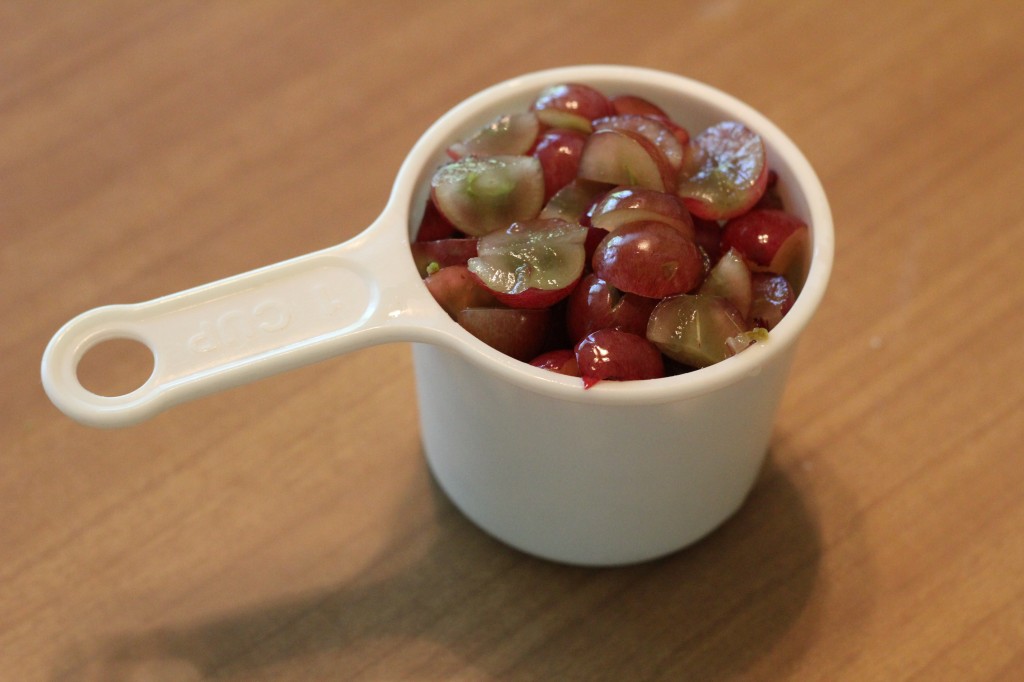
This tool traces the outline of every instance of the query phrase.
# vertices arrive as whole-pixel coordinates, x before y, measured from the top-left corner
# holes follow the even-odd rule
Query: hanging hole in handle
[[[79,382],[83,388],[96,395],[106,397],[116,397],[129,394],[143,386],[152,375],[155,367],[154,352],[144,343],[136,339],[119,337],[105,339],[87,349],[77,365],[76,374]]]

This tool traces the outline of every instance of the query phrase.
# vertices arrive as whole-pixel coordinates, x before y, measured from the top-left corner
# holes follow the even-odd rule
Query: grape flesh
[[[647,332],[647,338],[667,356],[686,365],[699,368],[708,366],[726,359],[734,354],[728,340],[747,331],[749,326],[732,304],[723,298],[715,296],[683,294],[661,300],[652,313]]]
[[[690,211],[701,218],[717,220],[730,218],[745,213],[761,198],[767,185],[768,173],[765,148],[760,136],[743,124],[727,121],[715,125],[700,133],[693,139],[691,152],[687,157],[691,167],[680,173],[678,191]]]

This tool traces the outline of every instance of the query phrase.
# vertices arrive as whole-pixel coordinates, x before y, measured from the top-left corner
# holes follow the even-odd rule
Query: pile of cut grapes
[[[544,88],[527,110],[504,114],[446,149],[451,160],[438,168],[411,251],[427,287],[447,313],[470,333],[501,352],[544,369],[581,378],[587,389],[599,381],[650,379],[687,372],[719,362],[765,340],[794,303],[807,258],[808,227],[785,209],[760,136],[742,123],[725,120],[693,134],[654,103],[634,95],[609,96],[585,84],[569,83]]]

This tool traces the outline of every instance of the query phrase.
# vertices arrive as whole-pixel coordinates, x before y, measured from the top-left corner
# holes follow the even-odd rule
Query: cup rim
[[[825,190],[809,161],[791,139],[767,117],[735,96],[689,77],[645,67],[604,64],[592,64],[545,69],[510,78],[471,95],[440,117],[417,141],[398,172],[388,204],[411,235],[418,226],[419,204],[425,203],[429,175],[444,159],[447,146],[497,115],[520,108],[546,86],[564,82],[583,82],[606,92],[661,91],[679,100],[700,101],[703,106],[719,110],[757,131],[764,139],[772,167],[793,180],[785,188],[797,197],[810,231],[810,262],[803,286],[791,309],[769,335],[767,343],[759,343],[722,362],[684,374],[655,379],[628,381],[603,381],[586,390],[578,379],[531,366],[491,348],[450,319],[443,321],[442,343],[484,369],[521,388],[556,398],[594,404],[633,405],[675,401],[707,393],[760,373],[765,365],[794,346],[821,303],[830,278],[834,256],[834,225]],[[673,107],[655,99],[656,103],[669,110]]]

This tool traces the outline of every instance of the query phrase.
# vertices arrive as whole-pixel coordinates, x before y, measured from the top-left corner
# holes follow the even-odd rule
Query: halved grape
[[[796,295],[792,285],[784,276],[767,273],[754,273],[752,277],[752,299],[749,318],[754,325],[770,330],[774,328],[789,311],[795,301]]]
[[[647,116],[635,115],[615,115],[595,120],[592,125],[595,131],[606,129],[628,130],[640,134],[654,144],[664,155],[666,159],[675,171],[679,170],[683,162],[684,148],[669,126],[661,120]]]
[[[543,353],[530,361],[530,365],[556,373],[579,378],[580,374],[575,352],[570,349],[558,349]]]
[[[762,137],[741,123],[728,121],[714,125],[695,136],[691,142],[692,148],[680,173],[677,191],[692,214],[702,218],[720,220],[740,215],[750,209],[762,197],[767,181],[766,153]]]
[[[585,252],[584,245],[587,229],[577,224],[555,219],[537,219],[515,223],[504,232],[494,232],[480,238],[477,245],[478,256],[469,260],[468,267],[499,300],[508,305],[519,308],[535,308],[549,306],[568,295],[578,281],[583,270]]]
[[[450,157],[455,160],[468,156],[523,155],[529,152],[535,142],[540,131],[540,122],[534,112],[519,112],[499,116],[470,136],[451,145],[447,150]]]
[[[415,241],[430,241],[452,237],[457,231],[454,225],[440,213],[433,201],[433,197],[429,197],[424,208],[424,213],[416,233]]]
[[[464,328],[483,342],[501,352],[514,358],[525,362],[537,356],[543,347],[551,314],[550,309],[536,309],[524,310],[507,308],[483,307],[470,307],[460,310],[455,319]]]
[[[691,239],[695,237],[693,220],[679,198],[671,194],[655,191],[640,187],[618,187],[603,196],[593,207],[590,212],[590,220],[592,225],[611,231],[628,223],[640,221],[653,221],[662,222],[674,227]]]
[[[722,231],[722,245],[724,249],[735,248],[748,260],[752,269],[790,275],[796,277],[802,273],[807,248],[808,228],[801,219],[784,211],[773,209],[755,209],[728,221]]]
[[[581,156],[578,174],[580,178],[616,185],[627,185],[643,187],[661,192],[667,191],[674,186],[676,172],[660,150],[644,136],[629,130],[604,129],[596,131],[589,136]]]
[[[747,330],[747,324],[733,305],[724,298],[712,296],[683,294],[666,298],[657,304],[651,316],[646,336],[664,355],[687,365],[699,368],[709,366],[730,357],[734,354],[728,343],[729,339]]]
[[[752,281],[750,269],[740,254],[734,249],[729,249],[711,269],[701,286],[698,293],[711,296],[719,296],[728,300],[733,304],[744,319],[748,319],[751,307],[752,291]]]
[[[454,238],[450,239],[440,239],[432,241],[415,242],[410,246],[417,268],[423,278],[429,274],[428,269],[434,263],[436,268],[442,268],[453,265],[466,265],[469,259],[477,255],[476,238]]]
[[[592,272],[584,276],[580,282],[567,299],[566,316],[567,333],[574,344],[591,333],[600,329],[613,328],[640,335],[645,334],[650,315],[658,301],[654,299],[620,291]]]
[[[439,211],[456,227],[471,236],[479,236],[508,227],[511,223],[536,217],[542,207],[544,195],[543,172],[539,161],[531,156],[495,156],[482,158],[468,157],[441,166],[434,174],[432,180],[432,197]]]
[[[652,298],[660,298],[689,291],[698,285],[704,272],[700,251],[694,243],[675,228],[660,222],[641,221],[622,226],[606,236],[598,246],[593,257],[593,271],[620,290]]]
[[[603,380],[638,380],[664,377],[664,365],[661,354],[655,346],[642,336],[627,332],[613,329],[604,329],[593,332],[582,339],[575,347],[576,360],[585,388],[589,388]]]
[[[667,113],[657,105],[644,98],[634,95],[626,94],[613,97],[609,100],[612,108],[616,115],[637,115],[650,116],[667,120],[669,119]]]
[[[592,131],[591,120],[610,115],[612,111],[611,105],[603,93],[589,86],[576,83],[566,83],[554,85],[544,89],[533,103],[532,110],[536,112],[541,122],[553,128],[571,128],[587,134]]]
[[[471,274],[465,265],[453,265],[441,269],[428,276],[424,281],[426,286],[435,299],[454,320],[458,314],[463,308],[497,305],[496,299],[486,288],[482,287],[476,277]]]
[[[589,223],[588,211],[592,208],[596,201],[602,197],[608,189],[608,185],[600,183],[577,178],[569,182],[551,197],[540,212],[538,218],[556,218],[585,225]]]
[[[660,107],[645,99],[634,95],[620,95],[609,100],[616,115],[640,115],[659,119],[667,125],[682,145],[686,145],[690,138],[688,131],[669,117]]]
[[[554,129],[545,132],[538,141],[532,155],[539,160],[543,171],[545,187],[545,200],[549,199],[558,191],[568,184],[576,177],[582,152],[586,142],[586,135],[574,130]]]

